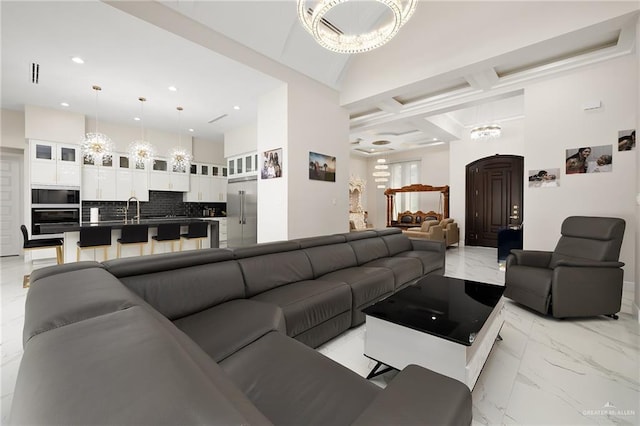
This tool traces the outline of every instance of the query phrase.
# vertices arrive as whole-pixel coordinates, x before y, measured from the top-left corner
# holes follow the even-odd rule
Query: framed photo
[[[618,131],[618,151],[627,151],[634,150],[636,146],[636,132],[635,128],[630,130],[624,130]]]
[[[566,150],[566,159],[565,164],[566,170],[566,174],[575,174],[592,173],[611,172],[613,164],[612,149],[612,145],[603,145],[601,146],[583,147]]]
[[[259,162],[261,179],[269,179],[278,178],[282,177],[283,169],[282,158],[282,148],[268,151],[264,151],[261,156],[261,162]]]
[[[314,180],[318,180],[331,182],[335,182],[336,158],[331,156],[326,155],[313,152],[309,152],[309,179]]]
[[[530,188],[542,188],[557,187],[559,186],[560,170],[559,168],[546,168],[544,169],[534,170],[530,170],[528,174],[528,180]]]

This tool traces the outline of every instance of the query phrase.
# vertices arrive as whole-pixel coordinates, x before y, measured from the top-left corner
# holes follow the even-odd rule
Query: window
[[[390,188],[400,188],[412,184],[420,183],[421,177],[421,161],[411,161],[392,163],[390,165]],[[414,212],[419,211],[419,193],[397,193],[394,198],[394,208],[393,217],[396,218],[398,214],[408,210]]]

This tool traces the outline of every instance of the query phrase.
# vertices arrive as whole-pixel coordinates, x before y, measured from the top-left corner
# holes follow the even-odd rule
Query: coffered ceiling
[[[384,149],[400,151],[458,139],[471,127],[487,120],[503,122],[524,116],[523,89],[526,82],[632,52],[639,6],[615,3],[623,13],[598,21],[589,17],[594,24],[574,28],[563,34],[533,42],[478,59],[485,46],[471,46],[463,31],[478,14],[466,3],[448,3],[447,14],[434,12],[437,2],[421,2],[413,19],[389,45],[368,56],[339,55],[325,50],[314,42],[297,21],[295,1],[210,1],[173,0],[157,2],[168,12],[179,14],[235,42],[250,48],[254,55],[282,64],[344,93],[355,83],[379,80],[390,67],[410,76],[406,82],[358,97],[346,96],[343,105],[351,116],[350,142],[355,154],[372,155]],[[99,99],[100,120],[136,125],[132,118],[140,114],[138,96],[145,96],[145,126],[171,131],[177,131],[176,105],[184,106],[183,129],[193,128],[193,136],[220,141],[225,131],[255,120],[257,97],[281,84],[277,79],[189,41],[119,9],[118,2],[85,1],[81,2],[34,2],[2,1],[2,108],[21,110],[26,104],[62,109],[60,102],[69,102],[68,110],[94,116],[96,108],[92,84],[103,86]],[[432,54],[440,66],[448,54],[458,61],[453,66],[426,73],[413,66],[417,57]],[[514,6],[500,16],[536,34],[535,26]],[[358,21],[358,25],[371,25],[380,17],[373,12]],[[430,52],[435,29],[441,32],[439,51]],[[39,83],[31,82],[31,64],[40,64]],[[580,13],[581,3],[562,3],[565,11]],[[465,51],[441,49],[446,46],[469,46],[468,61],[463,58]],[[341,14],[332,16],[337,25],[349,25]],[[86,64],[78,65],[69,60],[74,56],[84,57]],[[175,93],[166,89],[172,85],[179,89]],[[540,2],[551,9],[554,2]],[[170,20],[170,13],[157,19]],[[152,3],[141,2],[141,9]],[[451,25],[441,25],[448,18]]]

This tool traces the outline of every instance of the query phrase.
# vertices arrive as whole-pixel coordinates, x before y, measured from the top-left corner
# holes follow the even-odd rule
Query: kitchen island
[[[149,225],[149,243],[143,247],[143,255],[151,254],[151,237],[157,235],[157,226],[162,223],[179,223],[181,227],[181,234],[186,233],[189,223],[204,221],[200,218],[178,217],[163,217],[159,218],[142,218],[139,222],[130,220],[126,223],[122,220],[108,220],[96,222],[84,222],[79,225],[58,230],[52,225],[47,231],[53,233],[64,232],[64,263],[71,263],[76,261],[76,250],[81,228],[99,226],[112,226],[112,239],[111,246],[107,248],[107,259],[115,259],[117,252],[117,240],[120,236],[122,227],[126,225],[139,223]],[[207,221],[209,225],[207,239],[202,243],[202,247],[218,247],[218,233],[219,225],[217,221]],[[86,249],[81,251],[80,260],[88,260],[105,261],[102,249],[94,250]],[[123,245],[121,249],[121,257],[139,256],[139,246],[135,245],[131,246]],[[156,244],[155,253],[171,252],[172,244]],[[197,242],[183,239],[182,250],[192,250],[197,248]]]

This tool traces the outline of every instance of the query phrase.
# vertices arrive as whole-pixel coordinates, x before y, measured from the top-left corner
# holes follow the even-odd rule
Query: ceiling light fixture
[[[69,103],[65,102],[61,102],[60,105],[63,107],[68,107],[70,106]]]
[[[235,110],[240,110],[240,106],[237,105],[232,108]]]
[[[379,3],[387,7],[391,13],[392,17],[391,21],[384,23],[380,26],[366,33],[358,34],[346,34],[331,25],[325,18],[328,12],[338,6],[352,0],[303,0],[297,0],[297,6],[298,16],[303,26],[321,46],[333,52],[350,54],[366,52],[382,46],[394,37],[402,26],[407,22],[414,12],[417,4],[417,0],[375,0]]]
[[[113,144],[110,138],[103,134],[98,132],[98,93],[102,90],[100,86],[95,85],[91,87],[96,92],[96,108],[95,129],[95,133],[87,133],[81,144],[81,150],[83,157],[97,165],[102,165],[104,160],[112,158]]]
[[[72,57],[71,59],[74,63],[79,64],[84,64],[84,60],[82,58],[75,56],[77,57]]]
[[[175,92],[178,90],[175,86],[170,86],[169,85],[168,90]]]
[[[181,127],[180,123],[181,113],[183,110],[183,108],[179,106],[177,107],[178,115],[179,145],[171,149],[169,153],[169,164],[172,171],[179,172],[186,172],[190,167],[192,159],[191,155],[186,149],[182,148],[181,143]]]
[[[473,128],[470,132],[470,138],[473,140],[485,140],[497,138],[501,137],[502,128],[497,124],[487,124],[489,125],[484,125]]]
[[[136,117],[133,119],[141,122],[141,139],[132,141],[129,146],[129,154],[131,159],[138,168],[145,168],[147,164],[151,161],[155,154],[155,149],[151,143],[145,140],[144,131],[144,121],[143,119],[144,115],[143,106],[146,101],[145,97],[139,97],[141,111],[140,118]]]
[[[386,188],[386,182],[388,182],[388,177],[390,176],[390,172],[388,170],[389,166],[386,163],[386,159],[381,158],[377,159],[377,163],[374,167],[375,171],[372,174],[374,180],[377,184],[377,189],[382,189]]]

